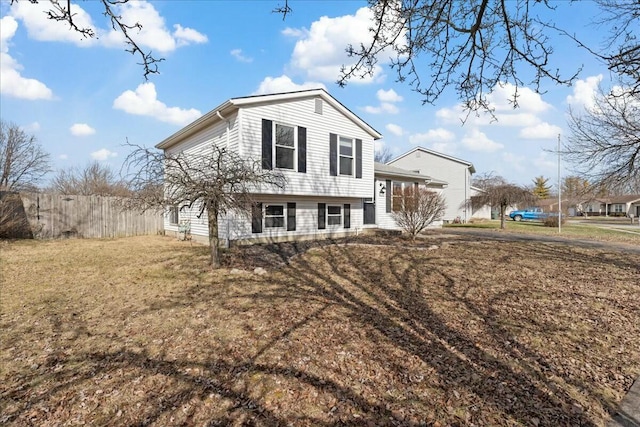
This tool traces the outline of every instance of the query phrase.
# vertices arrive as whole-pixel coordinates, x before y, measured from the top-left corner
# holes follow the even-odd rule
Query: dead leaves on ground
[[[119,269],[70,278],[60,252],[53,272],[38,260],[47,258],[46,247],[23,246],[4,254],[3,271],[22,285],[3,287],[1,375],[2,423],[20,425],[431,425],[602,425],[640,371],[640,268],[632,256],[563,246],[504,242],[471,242],[460,239],[411,243],[396,239],[362,239],[358,245],[328,244],[268,245],[233,249],[234,258],[228,269],[212,273],[201,265],[202,249],[156,237],[153,251],[147,239],[139,259],[130,259],[141,239],[126,239],[100,244]],[[57,275],[50,292],[34,291],[46,273]],[[251,271],[256,267],[268,268],[268,274],[227,274],[233,267]],[[33,259],[28,275],[15,265]],[[90,242],[78,240],[76,250],[86,251]],[[23,288],[30,300],[15,302]],[[81,269],[91,273],[90,260]]]

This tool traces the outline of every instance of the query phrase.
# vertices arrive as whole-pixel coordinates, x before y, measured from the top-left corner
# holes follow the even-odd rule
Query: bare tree
[[[392,211],[392,217],[396,223],[400,227],[411,236],[412,240],[422,231],[432,223],[442,218],[446,209],[446,203],[443,195],[427,189],[423,187],[412,186],[396,190],[401,194],[394,194],[394,200],[399,199],[403,202],[400,207]]]
[[[147,80],[149,75],[158,73],[158,63],[164,60],[164,58],[157,58],[153,56],[151,51],[146,51],[142,49],[135,39],[135,34],[141,30],[142,26],[139,22],[131,23],[124,22],[122,17],[116,9],[117,7],[129,2],[129,0],[100,0],[103,7],[103,15],[108,18],[113,29],[120,31],[123,35],[127,46],[126,51],[139,57],[144,70],[144,76]],[[74,18],[75,14],[71,10],[72,0],[46,0],[50,7],[46,14],[48,19],[68,23],[70,30],[78,33],[85,38],[96,38],[97,36],[93,28],[78,26],[77,22]],[[34,4],[38,4],[42,0],[28,0]],[[12,5],[19,0],[11,0]]]
[[[118,178],[116,174],[108,165],[97,162],[93,162],[83,168],[71,168],[58,170],[55,176],[51,179],[50,189],[55,192],[72,195],[89,195],[110,196],[127,197],[132,194],[123,178]]]
[[[50,172],[50,154],[44,151],[34,136],[29,135],[16,124],[0,120],[0,190],[7,191],[22,191],[35,189],[40,179]]]
[[[167,208],[174,206],[180,208],[197,209],[198,216],[207,215],[212,268],[220,268],[219,216],[229,213],[249,215],[254,193],[263,188],[282,189],[286,183],[283,175],[273,171],[263,169],[259,161],[245,159],[233,152],[213,144],[208,150],[194,154],[183,152],[173,153],[132,145],[133,150],[124,163],[129,175],[129,186],[133,191],[130,207],[141,209]],[[159,193],[158,188],[165,188]]]
[[[564,146],[562,154],[573,165],[574,171],[598,186],[614,188],[629,185],[633,188],[640,180],[640,92],[634,92],[616,86],[610,94],[600,88],[594,99],[593,105],[581,110],[570,109],[568,122],[570,133]]]
[[[382,163],[386,163],[392,159],[393,157],[391,150],[387,147],[386,146],[379,150],[375,151],[374,157],[374,161],[377,162]]]
[[[505,230],[505,215],[507,207],[522,203],[528,204],[535,202],[535,197],[529,190],[514,184],[510,183],[503,178],[492,173],[487,173],[480,176],[474,180],[474,185],[482,190],[478,195],[472,197],[470,201],[474,209],[478,209],[484,206],[488,205],[494,208],[498,208],[500,213],[500,228]]]

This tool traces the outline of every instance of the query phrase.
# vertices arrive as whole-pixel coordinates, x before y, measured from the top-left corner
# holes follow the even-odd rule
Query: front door
[[[363,204],[364,208],[364,224],[375,224],[375,203],[372,201],[367,201],[365,200]]]

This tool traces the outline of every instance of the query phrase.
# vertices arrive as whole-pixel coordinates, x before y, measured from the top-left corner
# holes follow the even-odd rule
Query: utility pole
[[[558,133],[558,233],[561,234],[562,211],[561,196],[562,191],[561,186],[561,156],[560,152],[561,142],[561,137]]]

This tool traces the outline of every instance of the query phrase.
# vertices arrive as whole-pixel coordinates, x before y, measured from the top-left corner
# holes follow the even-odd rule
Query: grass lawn
[[[586,223],[567,223],[561,226],[561,232],[559,235],[557,227],[547,227],[542,222],[534,221],[524,221],[518,222],[510,220],[505,220],[505,232],[545,235],[594,240],[616,242],[620,242],[640,245],[640,227],[636,227],[629,229],[632,233],[611,228],[604,228]],[[445,226],[445,228],[474,228],[495,230],[499,230],[500,226],[499,220],[481,222],[464,224],[450,224]],[[617,224],[629,225],[628,221],[613,221],[608,225],[613,226]]]
[[[0,424],[23,426],[101,425],[210,426],[219,425],[312,426],[351,425],[602,426],[640,372],[640,266],[636,255],[550,244],[484,241],[474,237],[435,235],[414,245],[395,239],[384,245],[320,245],[303,253],[304,244],[235,248],[224,269],[213,272],[207,268],[207,247],[158,236],[105,240],[70,240],[39,242],[0,242],[1,304],[0,331]],[[266,275],[252,272],[255,266],[266,267]],[[288,264],[282,261],[298,251]]]

